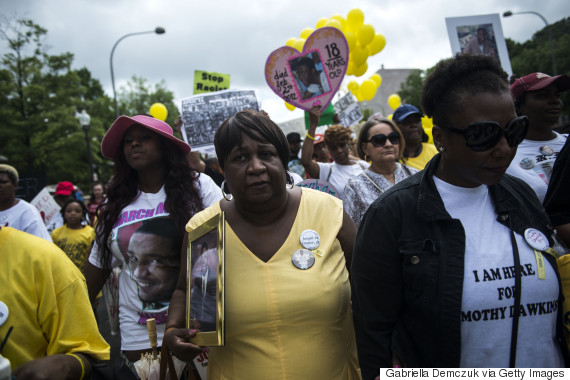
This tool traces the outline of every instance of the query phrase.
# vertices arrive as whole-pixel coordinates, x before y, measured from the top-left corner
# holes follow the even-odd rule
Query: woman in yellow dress
[[[288,187],[286,170],[289,153],[288,142],[279,127],[263,114],[252,110],[244,110],[227,119],[217,131],[214,142],[218,158],[224,172],[225,182],[222,186],[225,198],[192,218],[185,228],[190,232],[222,210],[226,215],[225,301],[225,346],[209,348],[208,379],[359,379],[350,301],[349,267],[356,230],[354,224],[343,210],[341,201],[329,195],[306,188]],[[171,300],[165,340],[171,351],[180,359],[189,361],[203,349],[187,341],[198,331],[184,329],[187,268],[183,262],[178,287]],[[187,260],[184,248],[183,260]]]

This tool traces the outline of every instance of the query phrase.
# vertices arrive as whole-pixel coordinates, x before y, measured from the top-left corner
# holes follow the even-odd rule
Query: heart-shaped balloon
[[[325,27],[316,30],[307,38],[302,52],[288,46],[281,47],[272,52],[268,57],[265,68],[265,77],[268,84],[275,93],[291,105],[308,111],[315,105],[321,105],[325,109],[339,88],[346,72],[349,56],[348,44],[342,32],[334,27]]]

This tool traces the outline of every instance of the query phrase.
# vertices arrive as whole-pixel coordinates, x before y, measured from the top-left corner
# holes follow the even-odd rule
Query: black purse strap
[[[512,327],[510,357],[509,364],[510,368],[515,368],[516,362],[516,353],[518,334],[519,317],[520,313],[521,297],[521,277],[520,260],[518,248],[512,226],[512,223],[509,217],[509,224],[515,269],[515,285],[514,294],[515,300]]]

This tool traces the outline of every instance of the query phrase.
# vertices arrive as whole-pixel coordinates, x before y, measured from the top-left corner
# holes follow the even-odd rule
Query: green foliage
[[[85,136],[75,116],[76,112],[84,109],[93,116],[89,132],[91,136],[90,145],[93,153],[94,163],[100,176],[108,179],[109,172],[100,154],[99,145],[105,130],[102,126],[112,123],[112,111],[110,99],[106,97],[99,82],[92,78],[87,69],[73,70],[71,66],[73,61],[73,54],[48,55],[45,50],[42,43],[48,31],[29,20],[20,20],[0,25],[0,36],[8,47],[7,51],[2,57],[0,68],[0,136],[0,154],[8,158],[8,163],[16,167],[24,177],[28,173],[45,173],[48,184],[68,179],[89,192],[91,182]]]
[[[174,96],[173,92],[167,89],[164,80],[152,86],[145,78],[133,76],[126,86],[121,88],[118,95],[118,99],[120,114],[131,116],[139,114],[148,114],[152,104],[157,103],[161,103],[166,107],[168,112],[166,122],[172,126],[179,114],[178,109],[174,102]]]
[[[551,55],[551,46],[548,31],[550,29],[552,36],[556,60],[557,74],[570,74],[570,18],[565,18],[535,33],[531,39],[521,44],[507,38],[506,43],[514,76],[520,77],[535,72],[542,72],[552,75],[553,71]],[[409,75],[398,93],[404,103],[409,103],[419,108],[421,92],[424,80],[430,74],[434,67],[424,70],[416,70]],[[570,115],[570,90],[561,94],[564,105],[562,116],[563,122],[567,123]]]

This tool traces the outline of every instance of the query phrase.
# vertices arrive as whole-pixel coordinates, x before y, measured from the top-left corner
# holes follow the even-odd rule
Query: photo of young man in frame
[[[296,87],[301,101],[306,101],[314,97],[325,94],[331,91],[327,76],[320,58],[318,51],[313,51],[303,56],[297,57],[288,61],[295,80]]]

